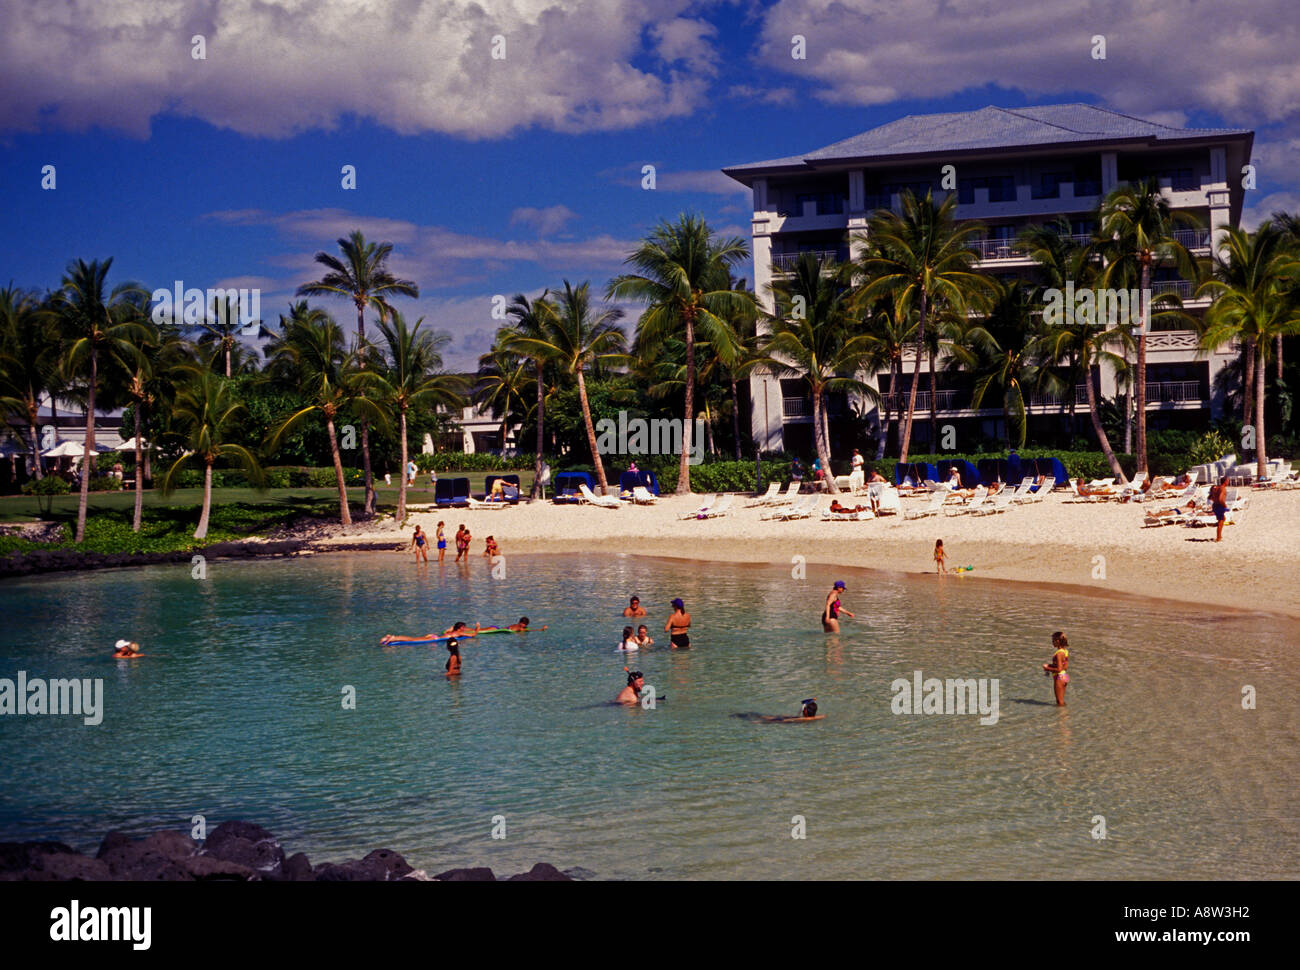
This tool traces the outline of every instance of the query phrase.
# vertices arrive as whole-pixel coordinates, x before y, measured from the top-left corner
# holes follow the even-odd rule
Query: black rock
[[[76,854],[72,848],[63,843],[50,841],[31,841],[18,843],[12,842],[0,842],[0,872],[19,872],[31,869],[40,856],[59,854]]]
[[[192,878],[202,881],[238,881],[247,882],[260,880],[262,875],[254,869],[241,864],[207,855],[199,855],[185,860],[182,864],[185,870]]]
[[[397,880],[414,870],[400,854],[388,849],[377,849],[366,855],[362,861],[370,866],[381,868],[385,874],[383,878],[387,881]]]
[[[475,868],[462,868],[449,870],[434,876],[435,881],[497,881],[491,869],[487,867],[477,867]]]
[[[552,865],[547,863],[537,863],[529,872],[517,874],[511,877],[506,881],[573,881],[572,877],[562,872]]]
[[[284,861],[276,878],[287,881],[311,881],[314,877],[313,867],[305,853],[297,853]]]
[[[102,859],[110,851],[121,846],[130,844],[133,840],[125,833],[118,831],[111,831],[105,835],[101,843],[96,857]]]

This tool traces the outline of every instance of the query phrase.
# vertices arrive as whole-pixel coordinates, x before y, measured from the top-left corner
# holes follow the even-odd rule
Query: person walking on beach
[[[418,564],[422,557],[424,562],[428,562],[427,548],[428,544],[426,535],[423,531],[421,526],[416,524],[413,537],[407,551],[414,550],[415,559]]]
[[[1212,511],[1217,522],[1215,542],[1221,542],[1228,507],[1226,501],[1227,485],[1227,478],[1223,476],[1211,490],[1209,498],[1212,504]]]
[[[1053,685],[1057,706],[1065,706],[1065,700],[1066,688],[1069,682],[1068,668],[1069,664],[1069,654],[1067,637],[1063,632],[1059,631],[1052,634],[1052,641],[1055,651],[1050,661],[1042,666],[1046,674],[1053,677]]]
[[[836,581],[831,591],[828,595],[821,618],[824,632],[831,633],[840,633],[839,618],[841,613],[855,619],[853,614],[841,605],[840,592],[846,590],[846,583],[842,581]]]
[[[673,649],[683,649],[691,647],[688,632],[691,622],[691,616],[685,609],[683,600],[679,598],[672,599],[673,614],[669,618],[664,629],[670,636],[671,645]]]
[[[447,543],[445,535],[445,525],[444,521],[438,521],[436,529],[436,540],[438,552],[438,560],[441,564],[444,560]]]
[[[937,574],[942,575],[947,573],[946,560],[946,553],[944,548],[942,539],[937,539],[934,550],[934,558],[936,565],[936,570]]]
[[[646,610],[640,606],[640,602],[638,596],[631,596],[629,606],[624,609],[623,614],[624,617],[633,618],[643,617],[647,615]]]
[[[468,564],[468,554],[472,537],[470,531],[462,524],[460,524],[456,538],[457,556],[455,561],[459,562],[463,558]]]

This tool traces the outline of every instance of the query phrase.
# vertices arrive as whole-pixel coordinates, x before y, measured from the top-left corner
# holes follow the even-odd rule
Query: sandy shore
[[[865,522],[823,522],[818,518],[784,522],[759,520],[760,509],[743,507],[748,500],[740,497],[730,514],[720,519],[681,521],[678,515],[698,508],[701,496],[663,496],[656,505],[609,509],[538,502],[498,509],[413,510],[408,532],[418,522],[432,538],[438,520],[447,522],[448,561],[455,557],[453,537],[459,524],[466,524],[473,534],[472,557],[481,563],[484,538],[493,534],[507,557],[512,553],[614,552],[732,562],[791,563],[795,555],[810,561],[911,573],[933,572],[934,539],[943,538],[951,566],[973,564],[971,578],[1062,584],[1088,591],[1184,601],[1202,606],[1300,616],[1300,490],[1284,492],[1261,490],[1251,493],[1248,509],[1216,545],[1213,528],[1143,528],[1144,506],[1118,503],[1072,504],[1062,492],[994,516],[936,516],[912,521],[899,514]],[[397,544],[391,522],[387,528],[324,539],[315,548],[373,543],[391,548]],[[903,499],[904,512],[923,506],[921,499]],[[1154,502],[1146,507],[1166,507],[1172,502]]]

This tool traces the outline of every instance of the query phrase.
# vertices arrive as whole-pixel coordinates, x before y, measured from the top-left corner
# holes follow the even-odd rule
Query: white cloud
[[[1264,222],[1270,219],[1273,213],[1283,211],[1300,214],[1300,191],[1284,191],[1272,193],[1245,207],[1241,222],[1242,228],[1253,232]]]
[[[345,115],[367,118],[401,133],[435,131],[470,138],[496,137],[532,125],[565,132],[617,129],[691,114],[704,101],[715,56],[712,24],[679,16],[692,6],[690,0],[421,0],[384,5],[357,0],[313,3],[301,0],[118,0],[110,4],[75,5],[19,0],[6,6],[5,30],[0,33],[0,129],[36,130],[48,126],[83,129],[94,125],[147,137],[152,119],[163,113],[197,117],[244,134],[279,138],[310,129],[333,129]],[[205,37],[206,59],[191,58],[191,36]],[[492,57],[496,36],[505,37],[505,59]]]
[[[577,214],[561,203],[543,208],[529,207],[522,207],[514,209],[510,218],[510,226],[520,225],[531,226],[539,237],[550,236],[562,229],[572,219],[577,218]]]

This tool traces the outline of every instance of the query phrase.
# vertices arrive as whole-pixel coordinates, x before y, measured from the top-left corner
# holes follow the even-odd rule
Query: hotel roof
[[[990,106],[973,111],[920,115],[910,115],[817,150],[800,155],[727,167],[722,171],[740,180],[769,171],[828,167],[853,161],[873,159],[884,160],[966,152],[1140,141],[1151,143],[1220,138],[1254,137],[1248,129],[1176,128],[1086,104],[1073,103],[1011,109]]]

